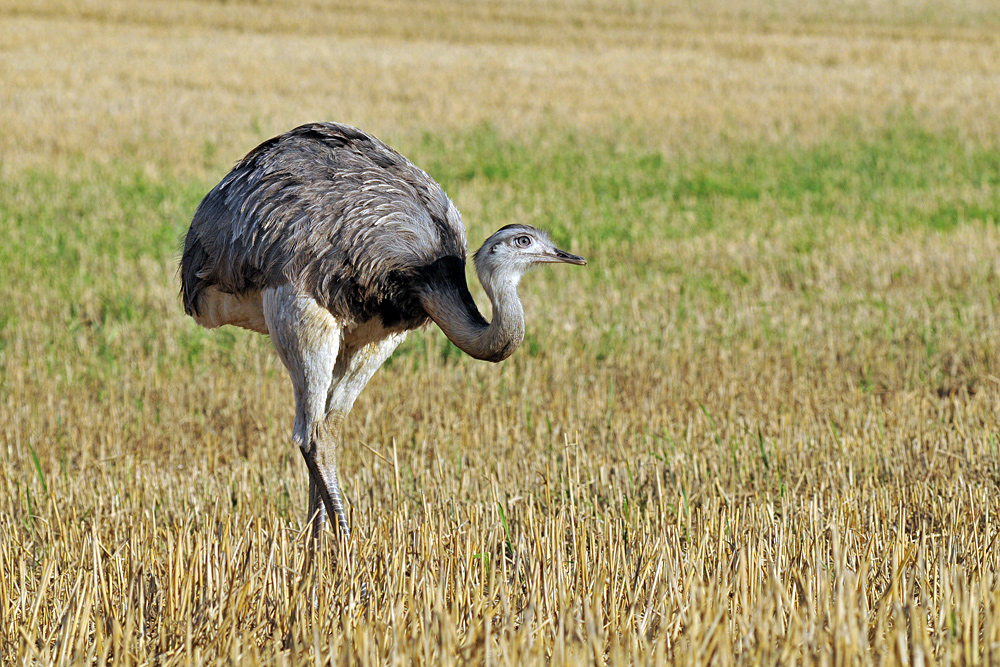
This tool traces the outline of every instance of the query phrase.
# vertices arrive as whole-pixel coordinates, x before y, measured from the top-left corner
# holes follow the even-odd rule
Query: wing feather
[[[464,229],[458,212],[439,185],[432,178],[382,142],[352,127],[329,123],[307,124],[263,143],[247,155],[200,203],[186,238],[182,267],[183,291],[186,311],[196,312],[198,294],[210,285],[235,295],[291,283],[341,317],[369,317],[396,308],[417,303],[407,292],[409,284],[420,279],[421,271],[443,257],[457,257],[464,265],[467,250]]]

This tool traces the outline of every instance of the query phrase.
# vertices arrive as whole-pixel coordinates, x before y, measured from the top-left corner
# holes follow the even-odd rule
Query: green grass
[[[947,244],[947,233],[965,225],[996,224],[1000,217],[1000,153],[992,148],[965,145],[954,135],[930,133],[905,117],[872,136],[843,135],[812,146],[732,146],[716,158],[669,157],[634,146],[617,145],[572,134],[543,137],[534,142],[506,139],[489,127],[447,137],[424,136],[405,152],[437,178],[464,211],[472,245],[502,223],[525,222],[550,230],[558,242],[589,256],[590,266],[573,277],[574,286],[595,291],[610,283],[677,284],[669,318],[681,323],[707,307],[731,311],[735,303],[761,289],[763,268],[774,269],[787,288],[800,291],[806,303],[830,287],[815,275],[816,258],[827,256],[846,240],[872,236],[887,244],[894,236],[935,232]],[[210,184],[183,180],[126,163],[99,166],[84,163],[62,176],[36,171],[17,174],[0,183],[0,216],[8,239],[0,248],[0,354],[4,364],[25,362],[11,357],[10,340],[17,328],[44,323],[52,335],[45,345],[50,373],[79,337],[87,338],[101,364],[97,377],[120,371],[123,337],[150,341],[163,317],[183,320],[178,306],[149,298],[149,289],[176,290],[174,266],[189,217]],[[180,325],[175,359],[156,355],[156,367],[201,363],[204,351],[235,361],[250,337],[240,332],[217,332],[211,335]],[[696,262],[671,247],[724,238],[756,243],[762,262],[742,265],[718,257]],[[628,322],[607,329],[587,352],[598,361],[629,344]],[[423,338],[400,350],[401,356],[423,361],[432,353],[442,361],[457,358],[447,341]],[[888,294],[860,293],[851,298],[884,310]],[[762,322],[765,337],[788,336],[787,324]],[[929,353],[948,329],[921,333]],[[867,280],[862,271],[836,287],[842,291]],[[544,348],[529,331],[528,358]],[[960,320],[963,307],[960,294],[948,293]],[[896,266],[897,280],[906,283],[909,267]],[[867,331],[865,335],[887,336],[889,332]]]
[[[944,231],[964,222],[997,222],[1000,218],[1000,153],[993,147],[968,146],[955,135],[931,133],[903,118],[872,137],[845,135],[812,146],[731,145],[725,157],[667,156],[630,145],[619,145],[568,134],[530,143],[502,137],[490,126],[449,137],[425,136],[404,152],[435,177],[456,200],[467,190],[486,193],[483,211],[466,223],[478,232],[514,217],[550,230],[558,241],[584,245],[633,244],[691,238],[714,230],[738,234],[765,233],[785,216],[805,216],[824,227],[884,226],[898,232],[924,227]],[[43,270],[64,290],[92,287],[100,274],[87,271],[82,256],[132,261],[144,256],[163,258],[176,254],[191,213],[210,183],[185,182],[129,164],[97,165],[83,163],[61,176],[38,171],[17,174],[0,184],[0,213],[10,236],[0,253],[10,283]],[[813,242],[801,241],[795,248],[808,253]],[[755,214],[765,207],[771,215],[761,220]],[[217,169],[224,174],[226,160]]]
[[[1000,222],[1000,154],[993,146],[970,146],[954,134],[929,132],[903,114],[873,136],[856,136],[849,131],[810,146],[738,145],[722,148],[717,156],[667,156],[629,144],[620,145],[573,135],[543,139],[533,144],[506,140],[488,126],[453,138],[426,137],[412,152],[454,197],[467,187],[489,190],[488,218],[508,219],[518,211],[530,211],[530,222],[551,229],[557,240],[578,239],[582,243],[638,243],[688,238],[714,230],[738,234],[766,232],[785,216],[805,216],[825,226],[864,225],[899,231],[923,227],[945,230],[963,222]],[[766,209],[770,216],[754,215]]]

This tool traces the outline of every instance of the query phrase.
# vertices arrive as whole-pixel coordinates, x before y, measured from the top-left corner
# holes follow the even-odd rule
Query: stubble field
[[[250,3],[12,1],[0,8],[0,656],[2,664],[692,664],[968,664],[1000,661],[1000,416],[1000,9],[992,2],[864,2],[616,3],[598,1]],[[560,246],[589,258],[589,266],[538,269],[521,283],[528,335],[512,359],[494,366],[464,357],[433,327],[412,334],[360,397],[347,424],[341,469],[354,529],[349,558],[326,531],[326,560],[305,564],[306,470],[291,440],[292,388],[267,338],[235,330],[203,331],[182,314],[176,270],[180,241],[198,201],[234,162],[262,139],[311,120],[346,121],[379,135],[433,175],[459,206],[474,247],[500,225],[521,221],[549,230]]]

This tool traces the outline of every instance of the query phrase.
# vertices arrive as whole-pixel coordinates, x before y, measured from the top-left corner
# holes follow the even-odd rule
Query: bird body
[[[433,320],[460,349],[479,359],[502,361],[516,349],[524,335],[523,311],[515,289],[523,272],[542,262],[586,263],[583,259],[556,249],[543,232],[526,225],[508,225],[491,236],[475,255],[477,274],[494,308],[491,323],[479,313],[465,279],[466,241],[461,216],[436,181],[394,150],[356,128],[327,122],[303,125],[261,144],[242,159],[199,205],[186,236],[180,271],[184,310],[204,327],[234,325],[268,335],[289,373],[297,403],[293,437],[303,453],[310,475],[309,509],[314,537],[322,527],[325,513],[335,517],[344,535],[349,532],[337,478],[336,455],[341,443],[342,424],[360,392],[409,331]]]
[[[186,239],[183,264],[184,304],[188,313],[201,311],[199,299],[206,288],[241,297],[289,282],[344,323],[359,324],[377,316],[388,326],[419,327],[428,318],[412,295],[412,285],[428,278],[426,269],[442,258],[454,258],[454,269],[464,265],[466,254],[465,234],[459,213],[437,183],[396,151],[356,129],[336,124],[309,124],[265,142],[249,153],[208,195],[199,206]]]

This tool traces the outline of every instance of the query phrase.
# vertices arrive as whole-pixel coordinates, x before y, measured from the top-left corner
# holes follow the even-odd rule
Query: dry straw
[[[828,201],[822,188],[788,206],[776,196],[621,200],[676,234],[631,239],[594,232],[602,200],[580,215],[574,248],[592,260],[583,279],[541,272],[524,280],[529,340],[499,368],[456,357],[436,330],[415,334],[367,389],[347,424],[342,472],[352,505],[353,543],[340,546],[328,531],[321,561],[305,563],[305,472],[290,440],[290,387],[265,338],[220,331],[204,335],[180,314],[173,246],[199,194],[256,141],[301,121],[329,118],[356,123],[451,165],[462,157],[434,151],[419,136],[479,136],[483,125],[543,156],[574,140],[602,148],[607,161],[636,145],[666,161],[704,155],[730,165],[748,144],[777,152],[852,137],[841,158],[910,114],[902,146],[938,135],[958,146],[953,168],[999,135],[1000,32],[993,3],[785,3],[631,4],[626,12],[600,3],[337,3],[33,3],[15,1],[0,9],[2,210],[9,233],[0,278],[0,662],[13,665],[374,664],[690,664],[970,665],[1000,662],[996,480],[1000,479],[998,249],[996,176],[875,189],[878,201],[863,202],[856,182]],[[597,198],[580,185],[471,178],[456,194],[474,242],[505,216],[558,223],[544,192]],[[961,204],[945,232],[877,216],[899,210],[920,221],[944,211],[942,201]],[[705,205],[721,221],[705,228]]]

